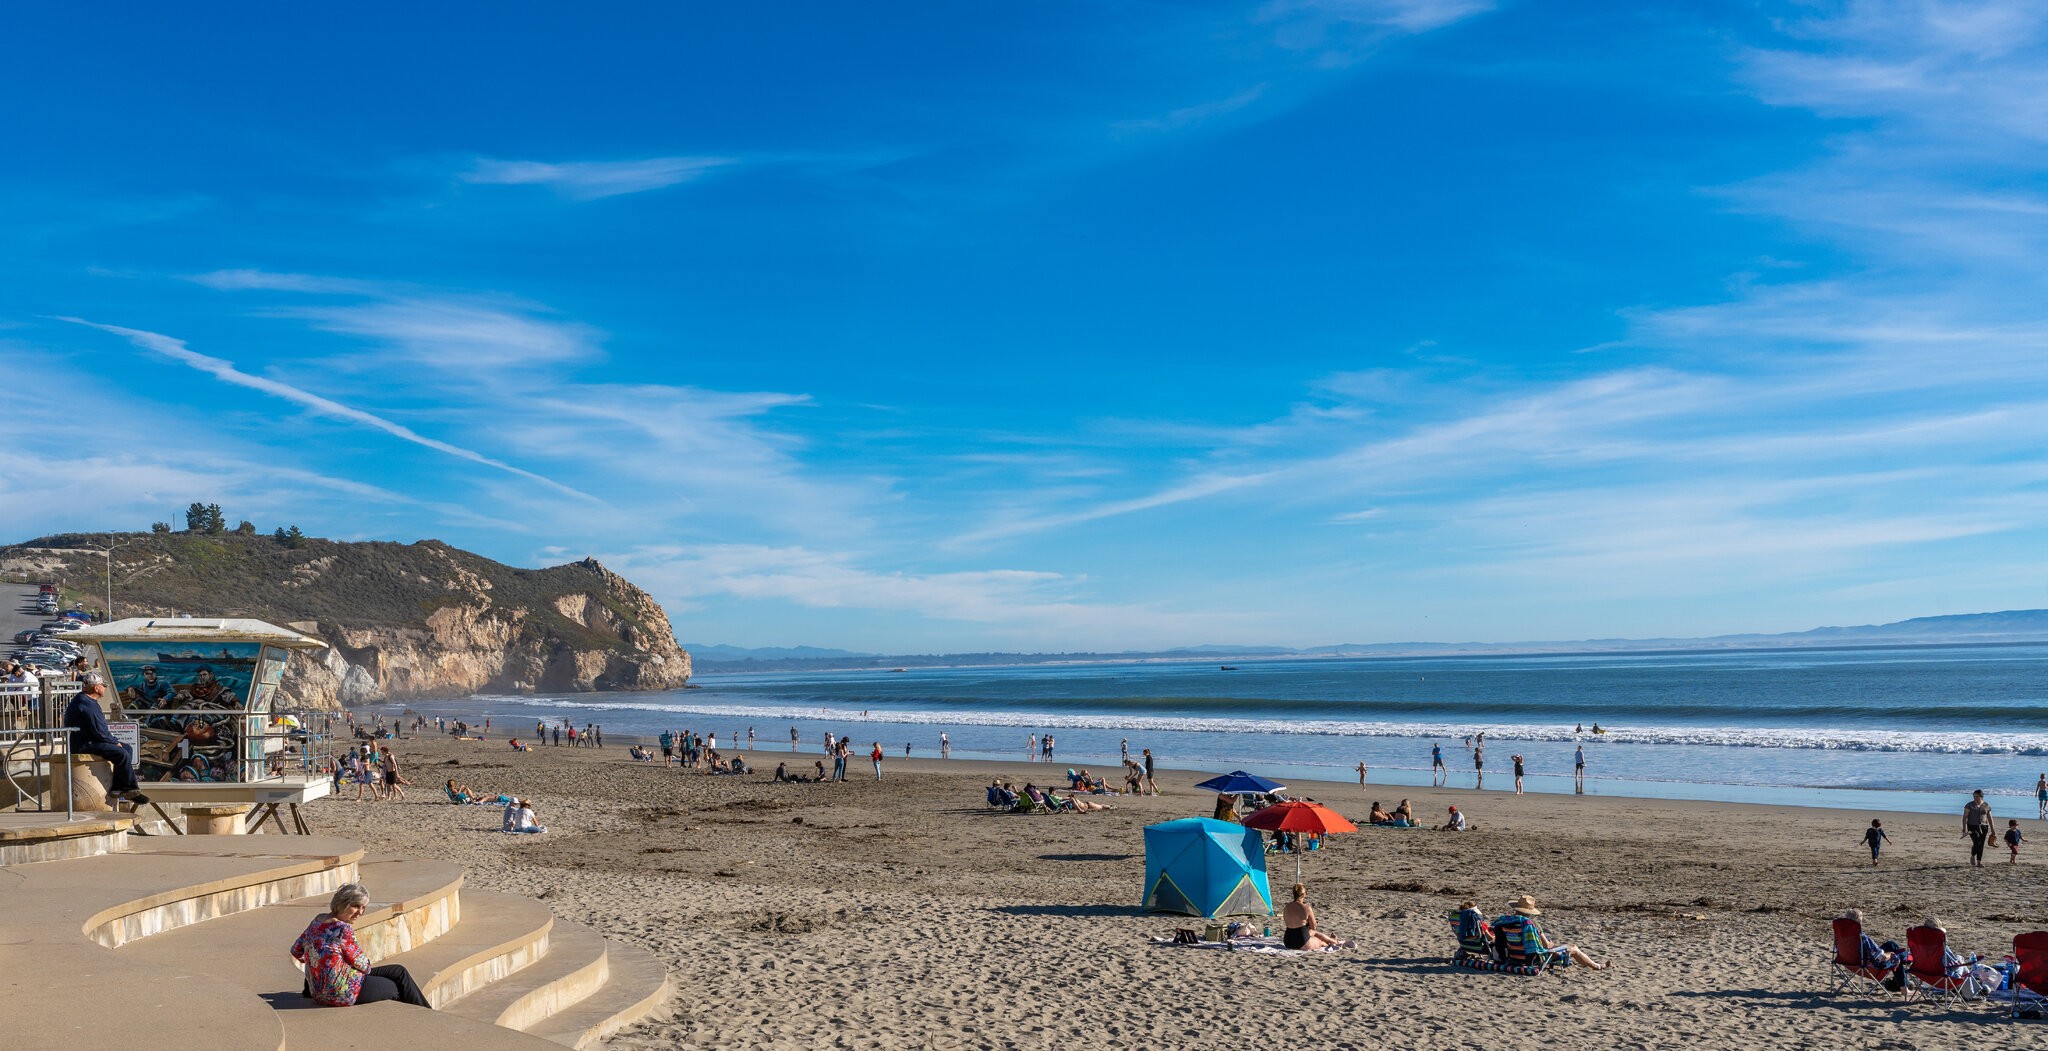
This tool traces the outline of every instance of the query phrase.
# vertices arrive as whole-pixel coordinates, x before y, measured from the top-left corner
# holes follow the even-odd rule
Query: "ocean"
[[[663,728],[716,732],[722,747],[752,729],[759,749],[788,753],[792,727],[806,756],[818,753],[825,731],[852,737],[862,750],[879,741],[890,756],[935,757],[944,731],[957,758],[1024,759],[1027,735],[1055,735],[1055,768],[1084,767],[1117,779],[1120,749],[1152,749],[1164,768],[1221,772],[1241,767],[1273,777],[1355,781],[1358,762],[1391,791],[1430,784],[1431,745],[1442,746],[1452,788],[1473,788],[1476,773],[1468,740],[1484,735],[1485,788],[1512,788],[1511,755],[1524,755],[1528,791],[1572,793],[1573,750],[1585,748],[1588,794],[1762,802],[1859,809],[1958,812],[1970,789],[2027,800],[2000,810],[2032,817],[2035,778],[2048,770],[2048,646],[2030,644],[1616,654],[1272,660],[1201,664],[1161,661],[875,671],[705,675],[690,690],[647,694],[485,697],[416,705],[426,713],[529,729],[536,720],[602,724],[609,735],[658,733]]]

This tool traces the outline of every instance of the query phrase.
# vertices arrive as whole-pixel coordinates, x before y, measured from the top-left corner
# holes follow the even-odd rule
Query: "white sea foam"
[[[1569,725],[1539,724],[1250,719],[1057,714],[982,710],[936,711],[810,707],[579,700],[531,696],[488,696],[472,699],[478,704],[716,716],[759,721],[825,721],[837,724],[869,723],[1012,727],[1041,730],[1168,731],[1241,735],[1300,735],[1342,737],[1426,738],[1456,742],[1478,732],[1498,741],[1579,742],[1595,746],[1668,745],[1948,754],[2048,756],[2048,734],[1839,729],[1649,726],[1607,727],[1604,734],[1578,733]]]

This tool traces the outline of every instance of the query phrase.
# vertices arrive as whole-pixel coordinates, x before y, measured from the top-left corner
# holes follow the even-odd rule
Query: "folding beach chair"
[[[1830,965],[1835,982],[1834,991],[1838,994],[1853,986],[1864,992],[1885,993],[1882,983],[1892,968],[1865,964],[1862,953],[1863,932],[1859,921],[1838,917],[1833,922],[1834,950]]]
[[[1476,908],[1449,911],[1449,918],[1457,936],[1458,947],[1454,954],[1454,962],[1492,962],[1496,960],[1492,927],[1480,911]]]
[[[1569,966],[1569,957],[1563,949],[1546,949],[1542,944],[1539,927],[1529,918],[1516,913],[1498,918],[1494,924],[1494,940],[1499,959],[1497,969],[1507,973],[1531,976],[1540,974],[1554,967]]]
[[[2023,1006],[2040,1007],[2048,997],[2048,931],[2036,931],[2017,935],[2014,940],[2014,955],[2018,963],[2018,969],[2013,978],[2009,1004],[2012,1015],[2016,1016]]]
[[[1940,1002],[1961,1003],[1966,977],[1948,975],[1944,963],[1946,952],[1946,932],[1938,928],[1921,926],[1909,929],[1905,934],[1909,955],[1908,971],[1910,995]]]

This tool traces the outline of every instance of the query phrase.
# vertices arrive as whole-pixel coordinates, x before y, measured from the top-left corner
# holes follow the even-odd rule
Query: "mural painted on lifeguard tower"
[[[239,753],[246,700],[249,696],[262,646],[258,643],[209,643],[200,649],[184,643],[110,642],[102,645],[109,675],[123,709],[142,727],[137,777],[146,781],[228,782],[241,780]]]
[[[261,643],[211,643],[202,652],[189,646],[166,651],[163,644],[140,642],[109,642],[102,646],[116,695],[128,710],[241,710],[248,696]]]

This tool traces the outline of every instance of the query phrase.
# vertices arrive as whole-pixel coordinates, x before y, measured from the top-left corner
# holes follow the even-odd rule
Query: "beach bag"
[[[1175,930],[1173,938],[1173,945],[1197,945],[1200,939],[1194,930],[1186,928],[1180,928]]]

